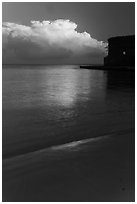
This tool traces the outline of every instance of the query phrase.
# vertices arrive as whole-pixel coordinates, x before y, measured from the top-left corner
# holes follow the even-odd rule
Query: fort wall
[[[109,65],[116,66],[135,66],[135,36],[133,35],[131,36],[123,36],[113,37],[108,39],[108,57],[107,55],[104,59],[104,65],[107,66],[111,66]]]

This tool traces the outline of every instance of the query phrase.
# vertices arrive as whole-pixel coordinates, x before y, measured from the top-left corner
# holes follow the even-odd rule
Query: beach
[[[81,201],[86,202],[94,201],[103,202],[121,202],[134,202],[134,137],[134,133],[130,131],[123,132],[94,139],[81,142],[77,142],[64,146],[54,147],[23,156],[16,157],[16,158],[3,161],[3,201],[11,201],[17,202],[21,201],[26,202],[42,201],[65,202],[70,202],[74,201],[81,202]]]

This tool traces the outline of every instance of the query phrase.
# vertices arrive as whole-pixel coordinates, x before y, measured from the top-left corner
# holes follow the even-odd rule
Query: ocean
[[[134,90],[131,85],[134,79],[132,78],[133,73],[123,73],[108,72],[97,70],[80,69],[75,66],[34,66],[22,66],[10,67],[3,68],[3,157],[10,157],[13,155],[20,154],[54,145],[71,141],[74,141],[83,138],[99,136],[112,131],[116,127],[112,127],[112,115],[115,112],[115,120],[113,123],[116,123],[117,117],[125,111],[130,111],[130,109],[134,108]]]

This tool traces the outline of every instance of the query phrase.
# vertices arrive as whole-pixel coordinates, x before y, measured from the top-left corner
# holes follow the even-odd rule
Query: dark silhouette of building
[[[135,36],[133,35],[129,36],[123,36],[113,37],[108,39],[108,57],[107,55],[104,59],[104,65],[107,66],[135,66]]]

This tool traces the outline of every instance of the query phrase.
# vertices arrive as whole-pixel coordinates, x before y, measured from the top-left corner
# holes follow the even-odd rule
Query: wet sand
[[[65,145],[56,146],[24,155],[8,159],[3,160],[3,201],[22,201],[27,202],[50,201],[57,202],[61,201],[68,202],[76,201],[81,202],[92,201],[105,202],[109,201],[110,202],[134,202],[134,129],[129,129],[129,130],[117,132],[110,134],[101,137],[83,140]]]

